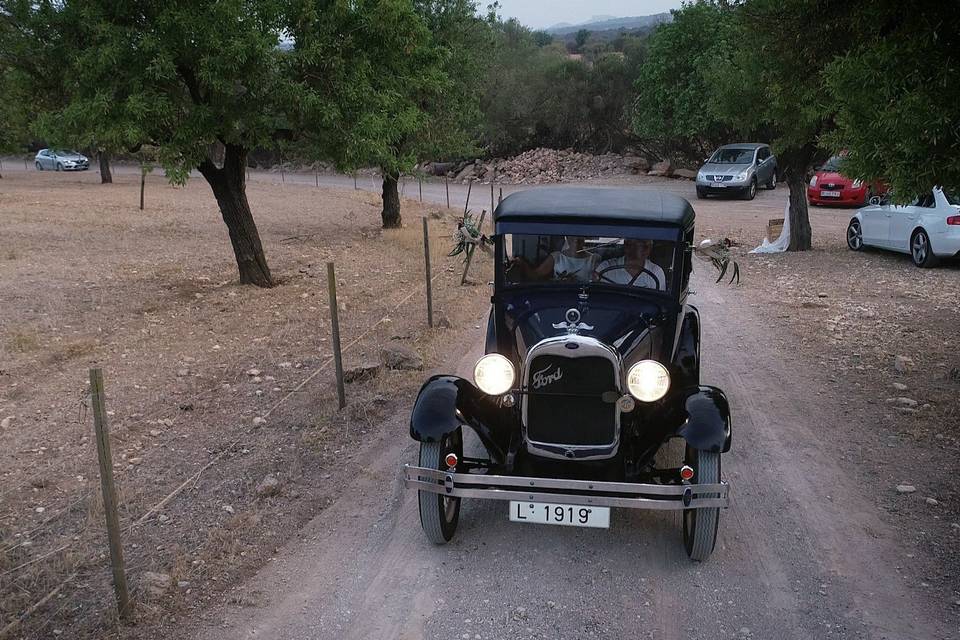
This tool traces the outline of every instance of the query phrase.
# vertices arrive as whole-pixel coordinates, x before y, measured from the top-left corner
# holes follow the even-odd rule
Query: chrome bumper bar
[[[718,507],[725,508],[729,506],[729,485],[725,483],[702,485],[622,483],[458,473],[407,465],[403,466],[406,487],[453,497],[540,502],[644,509],[673,510]]]

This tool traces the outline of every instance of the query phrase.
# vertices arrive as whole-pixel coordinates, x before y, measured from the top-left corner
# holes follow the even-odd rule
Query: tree
[[[825,155],[818,145],[819,139],[833,130],[834,120],[824,79],[826,66],[835,58],[845,53],[853,35],[849,19],[811,20],[811,16],[843,16],[846,4],[840,0],[754,0],[736,7],[733,37],[735,46],[719,50],[730,52],[716,61],[725,71],[717,74],[714,90],[718,97],[718,113],[742,135],[748,132],[758,132],[771,142],[789,188],[790,251],[809,250],[813,244],[806,195],[808,172],[816,161]]]
[[[844,172],[865,179],[881,179],[892,186],[895,200],[906,201],[938,184],[953,188],[960,186],[960,86],[960,13],[947,3],[929,1],[900,3],[872,0],[854,4],[851,14],[857,42],[849,51],[830,62],[823,73],[832,107],[836,110],[836,130],[823,137],[824,145],[832,149],[847,149],[850,153],[844,163]]]
[[[582,52],[584,47],[589,39],[591,34],[589,30],[585,29],[581,29],[576,32],[575,37],[575,44],[577,52]]]
[[[645,143],[663,155],[675,155],[697,163],[719,145],[734,140],[734,128],[720,111],[713,79],[718,70],[718,61],[727,58],[725,51],[734,40],[731,36],[734,26],[734,12],[727,7],[705,2],[692,4],[673,12],[673,22],[661,25],[650,37],[644,51],[636,51],[637,45],[633,44],[633,55],[642,59],[637,72],[632,126],[634,131]]]
[[[549,45],[553,43],[554,39],[553,35],[546,31],[540,30],[535,30],[533,34],[534,43],[539,47],[544,47]]]
[[[400,175],[424,159],[468,153],[475,149],[473,140],[479,115],[480,58],[488,35],[485,23],[476,16],[476,4],[470,0],[367,0],[358,4],[366,9],[350,34],[347,47],[355,47],[362,63],[353,84],[362,83],[362,89],[353,96],[339,96],[336,105],[349,122],[359,123],[363,130],[356,137],[365,141],[363,145],[337,145],[334,155],[341,167],[372,164],[381,168],[383,179],[383,206],[381,214],[383,228],[399,227],[402,222],[398,186]],[[296,32],[303,36],[304,47],[297,50],[308,70],[326,62],[315,53],[327,38],[319,37],[325,30],[315,22],[298,25]],[[321,141],[320,150],[332,146]]]

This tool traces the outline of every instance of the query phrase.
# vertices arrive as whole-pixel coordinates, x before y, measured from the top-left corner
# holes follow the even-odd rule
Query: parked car
[[[48,149],[41,149],[35,157],[35,166],[38,171],[48,170],[63,171],[70,171],[85,170],[89,169],[89,159],[78,152],[70,150]]]
[[[853,179],[843,175],[841,169],[846,153],[841,153],[830,158],[827,162],[820,166],[810,180],[807,191],[809,203],[814,205],[849,206],[867,206],[872,196],[885,194],[888,190],[886,185],[881,181],[867,182],[857,179]]]
[[[859,210],[849,222],[846,235],[848,247],[857,252],[867,246],[877,247],[909,254],[917,267],[934,267],[942,257],[960,257],[960,192],[938,187],[903,206],[890,204],[886,198],[874,197],[874,203]]]
[[[437,545],[451,540],[457,527],[462,499],[470,498],[508,501],[503,516],[514,522],[607,528],[610,524],[611,508],[668,509],[683,511],[683,539],[689,558],[704,561],[714,548],[721,509],[728,506],[728,486],[721,478],[721,456],[731,446],[731,422],[728,401],[721,389],[700,384],[701,321],[698,310],[688,302],[695,214],[688,201],[669,193],[614,189],[548,187],[511,194],[495,209],[495,289],[486,329],[485,355],[476,362],[472,381],[452,375],[434,375],[422,386],[411,414],[410,435],[420,443],[418,466],[404,465],[406,484],[418,490],[420,520],[426,536]],[[658,468],[655,455],[675,437],[685,441],[684,457]],[[473,431],[486,453],[480,458],[464,456],[464,429]]]
[[[777,160],[769,146],[761,143],[742,143],[725,145],[717,149],[698,172],[696,182],[697,197],[702,199],[711,194],[738,194],[749,200],[754,199],[759,185],[769,189],[775,189],[777,182]]]

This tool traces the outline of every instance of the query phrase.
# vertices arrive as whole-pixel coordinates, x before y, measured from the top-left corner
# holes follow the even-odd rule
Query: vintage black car
[[[453,375],[435,375],[422,386],[411,415],[411,436],[420,443],[419,466],[405,465],[406,484],[419,490],[420,521],[429,540],[442,545],[455,535],[462,498],[508,500],[510,521],[608,528],[611,507],[682,510],[684,547],[692,559],[705,560],[714,549],[720,510],[728,505],[728,485],[721,480],[721,456],[731,446],[731,423],[728,402],[722,390],[700,384],[700,315],[687,301],[693,254],[695,212],[686,200],[668,193],[619,188],[547,187],[516,193],[504,199],[495,212],[495,283],[486,333],[485,355],[476,363],[473,382]],[[674,437],[685,440],[685,458],[667,469],[655,466],[656,454]],[[464,427],[474,430],[487,455],[474,458],[464,456]]]

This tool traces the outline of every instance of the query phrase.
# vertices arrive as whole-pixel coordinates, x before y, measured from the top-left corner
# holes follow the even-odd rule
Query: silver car
[[[755,197],[758,187],[762,186],[768,189],[775,189],[777,182],[777,161],[768,144],[759,143],[742,143],[725,145],[717,149],[698,172],[696,183],[697,196],[702,199],[711,194],[736,194],[751,200]]]
[[[63,171],[72,171],[85,170],[89,169],[89,159],[78,152],[70,150],[52,149],[41,149],[37,154],[35,158],[35,166],[38,171],[48,170]]]

